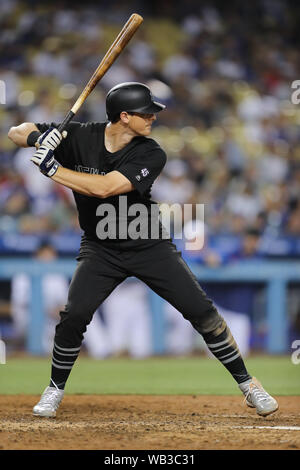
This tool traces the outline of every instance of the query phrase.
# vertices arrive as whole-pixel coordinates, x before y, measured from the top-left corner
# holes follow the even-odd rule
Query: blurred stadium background
[[[159,202],[205,204],[205,244],[203,250],[188,252],[183,241],[178,243],[184,257],[197,275],[201,284],[222,311],[236,336],[243,353],[291,354],[293,341],[300,340],[300,108],[291,102],[292,82],[300,78],[299,41],[300,6],[296,1],[263,0],[220,2],[192,0],[180,1],[110,1],[89,2],[0,0],[0,80],[5,83],[6,101],[0,108],[0,331],[10,355],[24,351],[37,355],[48,355],[59,310],[65,302],[68,284],[73,271],[81,234],[71,191],[42,176],[29,161],[33,149],[17,149],[7,137],[9,128],[22,122],[60,122],[73,103],[123,24],[134,11],[145,18],[140,30],[88,99],[75,120],[82,121],[105,121],[105,93],[118,82],[139,81],[149,84],[154,95],[168,106],[155,123],[153,135],[166,151],[169,159],[163,173],[153,186],[152,197]],[[204,349],[200,339],[180,315],[138,283],[129,280],[95,315],[95,322],[88,330],[85,346],[86,354],[94,358],[106,358],[124,355],[140,359],[155,355],[187,355],[203,353]],[[43,294],[43,282],[52,283],[51,296],[47,299]],[[133,297],[135,306],[130,311],[129,306]]]

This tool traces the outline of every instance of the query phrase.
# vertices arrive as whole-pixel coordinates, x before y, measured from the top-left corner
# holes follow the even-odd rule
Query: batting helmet
[[[162,104],[155,101],[149,87],[141,83],[135,82],[125,82],[115,86],[107,93],[106,100],[106,111],[108,119],[112,121],[118,117],[122,111],[133,112],[137,112],[143,114],[157,113],[166,107]]]

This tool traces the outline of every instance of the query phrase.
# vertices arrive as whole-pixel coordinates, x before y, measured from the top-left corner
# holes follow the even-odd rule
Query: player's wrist
[[[41,173],[48,177],[52,178],[56,173],[60,165],[53,155],[53,151],[49,150],[48,155],[40,164],[40,169]]]
[[[46,176],[51,177],[53,177],[57,171],[59,166],[60,166],[59,162],[55,159],[54,155],[54,151],[45,146],[40,146],[31,159],[31,161],[35,164],[39,166],[40,172]]]
[[[55,158],[51,165],[50,169],[46,172],[44,172],[41,170],[44,175],[51,178],[55,175],[57,171],[60,166],[60,165]]]
[[[35,145],[39,138],[42,134],[38,131],[33,131],[28,135],[27,140],[27,145],[30,147],[35,147]]]

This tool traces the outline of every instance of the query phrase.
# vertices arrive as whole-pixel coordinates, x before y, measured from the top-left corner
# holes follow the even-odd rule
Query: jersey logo
[[[143,178],[144,177],[148,176],[150,172],[149,171],[147,168],[143,168],[140,173],[141,173],[141,175],[138,175],[135,176],[135,178],[139,181],[141,181],[141,176],[142,174]]]
[[[75,165],[75,171],[83,173],[95,174],[99,174],[99,169],[85,166],[79,165]]]
[[[145,177],[149,174],[149,170],[146,168],[145,168],[141,170],[142,176]]]

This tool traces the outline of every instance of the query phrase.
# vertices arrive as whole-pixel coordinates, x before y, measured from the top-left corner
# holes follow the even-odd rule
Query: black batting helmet
[[[143,113],[145,114],[156,113],[166,108],[164,105],[155,101],[149,87],[141,83],[135,82],[125,82],[115,86],[107,93],[106,100],[106,111],[108,119],[112,121],[119,117],[119,116],[122,111]]]

